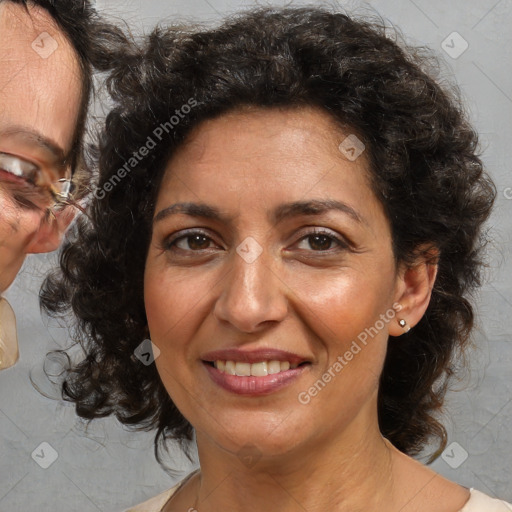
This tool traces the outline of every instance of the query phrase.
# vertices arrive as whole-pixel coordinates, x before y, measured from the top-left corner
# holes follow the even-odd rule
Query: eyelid
[[[70,172],[66,172],[66,176],[61,178],[55,176],[55,171],[47,167],[42,166],[27,158],[11,153],[0,151],[0,170],[12,176],[8,181],[10,187],[18,187],[11,190],[14,199],[22,206],[30,208],[45,209],[57,208],[69,197],[71,186],[71,179]]]
[[[40,167],[32,162],[24,158],[9,153],[1,152],[0,153],[0,165],[11,166],[11,169],[3,169],[19,177],[24,177],[24,172],[28,172],[40,170]],[[30,169],[25,169],[25,170],[18,166],[18,169],[11,170],[13,166],[21,162],[23,164],[28,164],[30,167]],[[2,161],[5,163],[1,163]]]
[[[295,245],[311,236],[318,235],[324,235],[332,240],[337,246],[337,247],[322,251],[311,251],[317,253],[326,253],[330,254],[334,251],[342,249],[355,250],[354,244],[347,238],[334,231],[324,228],[310,226],[308,231],[306,227],[298,236],[299,237],[294,244]],[[178,231],[165,238],[162,244],[162,249],[167,250],[171,250],[171,246],[180,240],[195,235],[201,235],[215,243],[217,243],[211,235],[206,231],[200,228],[190,228]],[[194,252],[199,253],[202,251],[187,251],[185,252]]]
[[[189,228],[187,229],[178,231],[172,234],[168,237],[165,237],[163,241],[162,246],[165,250],[169,250],[172,244],[173,244],[179,240],[195,235],[201,235],[211,240],[215,243],[215,241],[210,234],[200,228]],[[198,251],[187,251],[190,252],[200,252]]]
[[[43,166],[29,159],[10,153],[0,151],[0,168],[34,185],[53,185],[59,187],[59,194],[66,198],[69,194],[72,176],[71,169],[67,168],[64,175],[62,175],[54,169],[49,166]],[[36,173],[36,179],[30,175]],[[19,163],[23,164],[20,167]]]
[[[300,237],[294,245],[295,245],[312,236],[319,235],[323,235],[334,242],[335,247],[325,250],[321,251],[317,251],[311,250],[307,252],[313,252],[317,254],[326,254],[328,255],[334,252],[342,250],[347,250],[354,251],[355,247],[353,243],[350,240],[334,231],[325,228],[315,227],[308,231],[306,231],[300,235]]]

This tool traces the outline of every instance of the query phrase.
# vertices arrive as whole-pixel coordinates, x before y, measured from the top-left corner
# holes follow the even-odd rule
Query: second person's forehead
[[[70,150],[76,127],[81,100],[82,88],[80,65],[71,44],[56,26],[49,13],[26,11],[18,5],[13,6],[17,9],[13,14],[5,5],[13,5],[8,2],[1,4],[5,7],[0,12],[0,26],[7,27],[7,32],[0,33],[0,115],[3,126],[25,127],[29,130],[40,134],[42,138],[50,140],[66,153]],[[13,18],[19,21],[10,23],[5,20]],[[51,32],[38,32],[44,28]],[[24,17],[29,19],[22,21],[18,17]]]
[[[8,1],[0,1],[0,78],[5,84],[10,82],[18,76],[27,80],[34,80],[41,79],[40,74],[47,74],[46,80],[58,83],[64,80],[70,81],[75,80],[81,81],[81,70],[77,55],[68,38],[48,11],[36,6],[26,8]]]

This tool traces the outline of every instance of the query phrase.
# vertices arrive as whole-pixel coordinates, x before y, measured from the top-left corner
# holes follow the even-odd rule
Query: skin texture
[[[15,155],[39,166],[58,178],[62,176],[65,168],[61,164],[70,152],[76,127],[81,93],[80,69],[74,50],[46,11],[32,6],[27,13],[22,7],[6,2],[1,2],[0,10],[0,151]],[[28,253],[48,252],[58,248],[62,234],[73,217],[72,208],[67,208],[49,217],[45,211],[23,207],[13,199],[11,193],[0,183],[0,292],[4,291],[12,282]],[[58,44],[57,49],[47,58],[43,58],[31,48],[32,42],[43,32],[48,32]],[[56,148],[58,155],[47,149],[47,142]],[[28,132],[37,132],[37,137],[31,136]]]
[[[397,266],[392,252],[390,228],[382,208],[371,189],[364,154],[352,163],[337,148],[346,136],[325,113],[310,108],[299,110],[254,110],[227,114],[199,126],[169,162],[157,199],[153,234],[147,258],[145,278],[145,303],[151,339],[162,352],[155,362],[162,380],[175,404],[196,429],[201,469],[166,506],[165,510],[244,510],[249,502],[252,510],[265,510],[271,502],[273,510],[294,511],[305,510],[458,511],[468,499],[469,493],[395,450],[379,433],[377,417],[378,381],[385,357],[388,335],[399,336],[403,331],[397,320],[403,317],[412,328],[419,321],[427,306],[437,269],[420,261],[410,270]],[[208,351],[231,347],[250,349],[271,347],[297,353],[311,363],[294,383],[265,397],[244,397],[222,390],[211,380],[200,358]],[[398,302],[403,308],[307,406],[298,402],[299,393],[308,389],[347,351],[360,332],[371,326]],[[360,221],[345,213],[334,211],[314,216],[295,216],[274,224],[267,215],[284,202],[331,199],[343,202],[356,212]],[[162,217],[161,211],[178,202],[201,202],[218,208],[232,220],[227,222],[178,214]],[[247,263],[235,250],[248,237],[254,238],[264,251],[253,263]],[[321,228],[330,236],[350,241],[352,248],[306,237]],[[189,228],[199,228],[208,239],[183,239],[169,246]],[[257,456],[257,462],[249,468],[238,455],[242,448]]]

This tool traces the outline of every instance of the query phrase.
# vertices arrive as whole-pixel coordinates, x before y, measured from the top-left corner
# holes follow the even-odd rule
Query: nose
[[[249,333],[255,333],[267,328],[272,323],[277,323],[283,320],[288,312],[287,287],[279,273],[279,263],[264,250],[255,261],[250,262],[241,257],[238,253],[234,253],[231,270],[220,286],[221,291],[214,308],[214,314],[220,322],[227,323],[240,332]]]

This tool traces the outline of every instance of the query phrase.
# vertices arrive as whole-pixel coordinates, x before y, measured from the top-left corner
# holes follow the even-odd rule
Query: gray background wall
[[[431,466],[438,472],[464,485],[512,501],[512,255],[512,169],[511,158],[512,122],[512,0],[393,0],[377,0],[366,3],[354,1],[337,3],[348,11],[372,9],[400,27],[411,43],[432,47],[447,63],[444,75],[454,74],[467,100],[468,109],[481,136],[483,157],[498,189],[497,205],[490,223],[494,239],[488,282],[478,295],[479,318],[469,362],[470,371],[448,396],[445,419],[449,432],[449,449]],[[31,257],[7,295],[17,314],[21,356],[17,366],[0,373],[0,511],[37,510],[41,511],[116,512],[170,487],[174,481],[155,462],[152,450],[152,434],[128,432],[113,419],[96,420],[86,432],[69,404],[50,400],[40,395],[29,381],[29,371],[38,371],[48,350],[67,347],[68,339],[66,330],[40,317],[36,294],[43,274],[54,263],[54,255]],[[189,17],[213,22],[226,13],[258,4],[297,5],[303,2],[218,0],[97,0],[97,7],[112,15],[122,16],[137,30],[146,30],[162,18]],[[455,59],[442,49],[442,42],[456,30],[468,43],[468,49]],[[49,443],[59,458],[47,469],[42,469],[31,455],[37,447],[40,463],[51,462],[52,452],[48,447],[38,448],[44,442]],[[171,464],[187,473],[192,467],[176,449]],[[452,37],[452,52],[464,49],[460,41]]]

